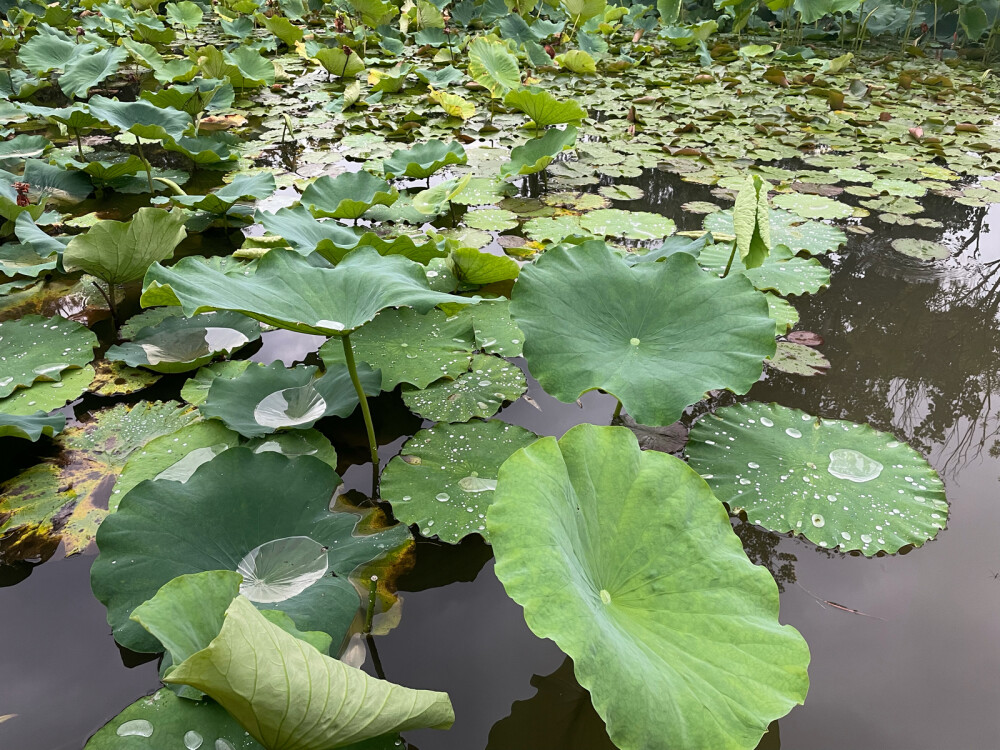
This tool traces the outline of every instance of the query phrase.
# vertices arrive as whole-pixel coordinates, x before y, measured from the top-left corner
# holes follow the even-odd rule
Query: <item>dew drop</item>
[[[443,493],[439,493],[435,496],[438,501],[442,502],[446,502],[450,499],[450,495],[447,493],[441,492]]]
[[[203,737],[197,732],[192,730],[187,732],[184,736],[184,745],[187,750],[197,750],[203,745]]]
[[[766,427],[772,427],[775,423],[767,417],[760,417],[760,424]]]
[[[798,430],[794,428],[786,428],[785,433],[789,436],[796,439],[802,437],[802,433]]]
[[[153,733],[154,727],[149,721],[142,719],[137,719],[125,722],[118,727],[116,734],[122,737],[134,736],[143,737],[150,737]]]
[[[814,526],[818,528],[825,526],[825,520],[823,516],[819,514],[814,514],[811,519]]]

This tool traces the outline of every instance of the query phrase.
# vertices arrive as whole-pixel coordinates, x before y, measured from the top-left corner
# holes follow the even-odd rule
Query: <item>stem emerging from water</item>
[[[374,501],[378,494],[379,465],[378,448],[372,420],[366,395],[361,384],[358,374],[352,346],[350,341],[349,334],[345,333],[341,337],[343,345],[346,363],[351,379],[356,391],[362,411],[367,433],[372,464],[372,497]]]
[[[137,134],[135,136],[140,157],[143,162],[147,176],[150,195],[154,193],[153,179],[151,173],[151,167],[144,154],[140,138]]]
[[[612,422],[616,422],[620,419],[623,406],[621,401],[618,399],[612,418]]]
[[[369,596],[364,627],[364,633],[369,636],[372,630],[374,614],[377,596],[377,591],[378,575],[372,575],[370,579],[369,590]]]
[[[735,256],[737,249],[736,243],[734,242],[731,254],[728,261],[724,272],[722,278],[727,277],[731,269]]]

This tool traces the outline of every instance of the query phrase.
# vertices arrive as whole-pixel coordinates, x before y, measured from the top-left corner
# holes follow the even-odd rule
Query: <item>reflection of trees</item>
[[[785,592],[785,584],[795,584],[796,578],[794,563],[798,560],[794,554],[779,550],[782,537],[742,520],[733,519],[734,530],[741,541],[749,559],[755,564],[767,568],[774,578],[780,592]]]

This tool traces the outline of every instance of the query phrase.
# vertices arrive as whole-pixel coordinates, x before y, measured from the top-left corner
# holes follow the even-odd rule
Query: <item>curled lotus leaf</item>
[[[95,368],[89,365],[79,368],[70,369],[63,372],[60,380],[56,381],[37,380],[31,386],[18,389],[8,396],[0,400],[0,413],[11,415],[26,416],[41,411],[48,413],[60,408],[78,398],[90,389],[95,377]]]
[[[685,408],[703,398],[708,390],[724,388],[743,394],[760,378],[764,358],[775,352],[774,323],[768,315],[766,301],[741,274],[721,279],[701,271],[694,257],[682,251],[655,263],[641,263],[631,268],[602,242],[587,242],[582,245],[548,250],[536,262],[523,268],[513,291],[509,310],[525,335],[524,354],[532,374],[549,394],[570,404],[585,392],[599,388],[615,395],[637,423],[667,426],[678,419]]]
[[[391,307],[411,307],[424,314],[440,303],[476,304],[480,297],[462,297],[431,290],[422,266],[401,256],[382,256],[371,247],[353,250],[334,268],[318,268],[293,250],[272,249],[260,260],[253,276],[238,274],[228,275],[198,257],[186,258],[168,268],[155,263],[147,273],[141,301],[144,306],[167,305],[181,306],[188,316],[212,310],[233,310],[268,324],[293,331],[329,336],[348,334],[373,319],[380,310]]]
[[[504,94],[521,85],[520,72],[517,59],[504,42],[479,36],[468,46],[469,64],[469,75],[489,91],[490,96],[495,99],[503,98]]]
[[[36,315],[28,315],[19,319],[0,322],[0,345],[4,354],[0,360],[0,398],[10,396],[16,389],[28,387],[37,381],[59,381],[68,369],[85,367],[93,358],[93,352],[98,344],[96,336],[84,326],[61,317],[46,318]]]
[[[753,523],[779,533],[794,532],[822,547],[856,550],[870,556],[879,552],[894,553],[907,545],[920,546],[946,526],[948,511],[943,485],[936,472],[920,454],[890,434],[877,431],[867,425],[815,417],[804,412],[774,404],[750,403],[721,409],[699,421],[691,431],[687,452],[692,467],[703,475],[719,499]]]
[[[678,458],[654,451],[642,451],[628,428],[583,425],[572,428],[559,441],[547,436],[518,451],[501,466],[494,501],[487,514],[487,526],[496,559],[496,573],[509,595],[523,607],[527,625],[537,636],[552,639],[572,659],[579,684],[588,690],[615,746],[627,750],[688,747],[751,750],[772,722],[804,700],[808,686],[809,648],[796,630],[778,623],[778,589],[769,572],[749,561],[724,509],[701,478]]]
[[[128,132],[142,138],[157,140],[168,139],[177,140],[183,137],[184,133],[193,123],[189,114],[167,107],[161,108],[150,102],[143,100],[124,102],[102,96],[92,96],[88,101],[88,108],[92,116],[124,132]]]
[[[455,141],[448,143],[436,140],[425,143],[419,144],[408,150],[395,150],[388,159],[383,160],[382,165],[386,178],[398,178],[425,179],[446,166],[453,165],[464,165],[469,161],[462,143]]]
[[[43,410],[29,415],[13,415],[0,412],[0,437],[11,436],[29,440],[35,442],[43,436],[53,437],[65,428],[65,415],[61,414],[48,415]]]
[[[504,104],[524,113],[537,128],[546,128],[556,124],[578,123],[587,117],[587,112],[579,103],[572,99],[566,100],[558,99],[546,90],[535,87],[527,87],[508,92],[504,98]]]
[[[357,532],[367,521],[351,512],[330,512],[330,499],[341,480],[329,465],[312,456],[289,457],[270,451],[256,453],[244,446],[224,451],[199,467],[185,483],[166,480],[144,481],[131,490],[100,528],[97,541],[100,552],[91,569],[93,593],[108,609],[108,621],[118,642],[132,650],[152,652],[163,650],[157,640],[129,618],[136,607],[152,597],[162,585],[180,575],[212,570],[239,571],[245,578],[240,590],[264,608],[286,612],[301,630],[327,632],[338,648],[361,603],[358,591],[347,578],[356,568],[412,543],[407,528],[397,525],[370,533]],[[324,547],[326,567],[319,555]]]
[[[323,176],[311,183],[303,193],[301,201],[316,218],[358,219],[370,208],[375,205],[391,205],[399,196],[398,190],[382,180],[362,170],[357,172],[345,172],[335,177]]]
[[[193,209],[204,211],[217,215],[224,215],[240,201],[257,200],[270,196],[275,190],[275,180],[273,175],[269,173],[261,174],[237,175],[232,182],[216,190],[205,195],[194,195],[172,196],[171,202]]]
[[[577,133],[577,127],[570,125],[563,129],[554,128],[549,130],[542,137],[532,139],[523,144],[512,149],[509,162],[501,166],[501,176],[506,178],[537,173],[543,170],[563,151],[573,146],[576,141]]]
[[[123,362],[132,367],[145,367],[156,372],[173,373],[195,370],[221,355],[229,355],[261,337],[258,322],[237,313],[224,311],[194,316],[190,318],[170,317],[156,325],[143,328],[129,342],[111,347],[105,356],[110,360]]]

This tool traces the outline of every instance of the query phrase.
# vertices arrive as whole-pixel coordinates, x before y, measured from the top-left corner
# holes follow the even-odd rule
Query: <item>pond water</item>
[[[954,249],[952,260],[931,266],[890,251],[891,228],[870,218],[871,235],[854,234],[841,254],[824,259],[834,272],[830,289],[793,300],[802,318],[797,328],[821,334],[831,366],[828,374],[810,379],[771,372],[746,398],[799,408],[819,416],[863,422],[898,435],[926,455],[945,481],[951,508],[948,527],[933,541],[912,553],[874,559],[828,552],[806,542],[770,535],[736,522],[751,558],[769,567],[783,589],[781,619],[801,630],[812,650],[809,699],[770,729],[760,747],[819,750],[847,747],[909,750],[995,747],[1000,739],[1000,657],[994,625],[1000,620],[1000,553],[994,540],[1000,523],[997,483],[1000,478],[1000,326],[1000,234],[1000,212],[927,197],[925,213],[945,226],[914,231]],[[535,638],[495,577],[489,548],[475,537],[455,547],[421,539],[415,568],[401,581],[404,614],[398,627],[376,641],[386,678],[408,686],[448,691],[458,717],[452,730],[406,733],[408,743],[423,750],[557,750],[604,750],[612,747],[584,691],[575,683],[568,660],[552,642]],[[0,712],[18,716],[0,724],[0,747],[24,750],[77,750],[94,731],[140,695],[158,687],[156,663],[118,649],[108,632],[104,608],[89,591],[90,553],[63,560],[58,553],[42,565],[0,568],[0,609],[5,646],[0,652]],[[545,395],[532,380],[529,396],[507,407],[499,418],[557,437],[579,422],[609,423],[615,399],[593,392],[576,404],[563,404]],[[631,182],[646,189],[646,207],[673,217],[681,229],[696,229],[701,220],[676,208],[684,201],[706,199],[708,191],[654,170]],[[346,485],[364,492],[370,487],[361,421],[327,419],[318,426],[336,445]],[[385,395],[373,403],[387,460],[422,423],[403,408],[398,395]],[[258,361],[310,362],[322,338],[270,332],[252,357]],[[4,458],[3,479],[33,462],[36,452]],[[167,382],[154,387],[156,398],[175,396],[178,385]]]

